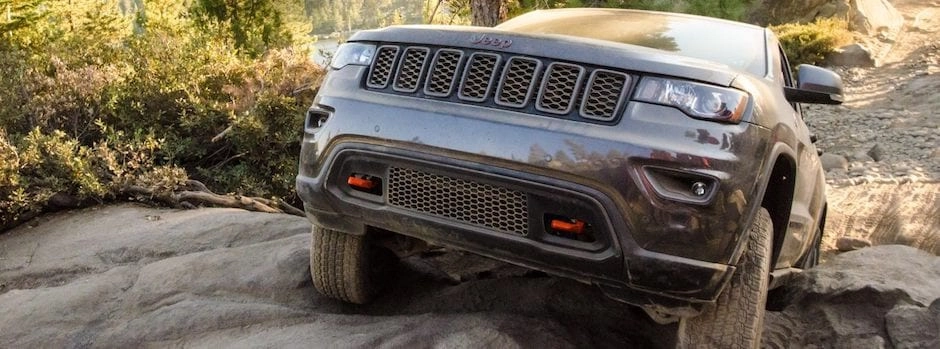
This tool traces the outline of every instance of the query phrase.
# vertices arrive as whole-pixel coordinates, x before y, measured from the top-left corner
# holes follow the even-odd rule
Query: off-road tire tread
[[[746,250],[739,263],[730,283],[719,296],[713,308],[708,308],[700,315],[692,318],[684,319],[680,322],[679,339],[678,343],[680,348],[757,348],[760,343],[769,279],[772,231],[772,223],[768,212],[761,207],[748,231],[749,236]]]
[[[314,286],[321,293],[329,297],[351,303],[360,304],[368,303],[375,295],[370,274],[370,261],[369,250],[365,236],[354,235],[314,226],[312,232],[310,254],[310,269]]]

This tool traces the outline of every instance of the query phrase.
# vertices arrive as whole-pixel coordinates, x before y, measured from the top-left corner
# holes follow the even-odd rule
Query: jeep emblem
[[[475,35],[470,38],[471,43],[476,44],[496,47],[497,48],[509,48],[512,44],[512,40],[508,39],[503,39],[487,36],[482,34],[480,35]]]

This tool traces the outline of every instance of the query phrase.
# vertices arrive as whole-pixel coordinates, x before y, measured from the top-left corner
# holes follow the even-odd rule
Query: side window
[[[778,46],[780,61],[779,67],[784,86],[789,87],[795,87],[794,83],[790,69],[790,65],[782,48]]]
[[[779,55],[780,59],[778,67],[783,85],[783,86],[788,87],[796,87],[796,81],[794,81],[790,66],[785,53],[782,48],[778,46]],[[799,117],[802,118],[802,112],[801,105],[797,103],[790,103],[792,107]]]

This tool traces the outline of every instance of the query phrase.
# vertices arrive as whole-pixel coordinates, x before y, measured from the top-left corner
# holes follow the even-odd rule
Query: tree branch
[[[194,203],[233,208],[239,208],[251,211],[270,213],[285,213],[300,216],[306,216],[302,211],[280,200],[276,201],[264,198],[241,196],[222,195],[211,192],[202,183],[192,180],[186,181],[186,187],[197,190],[169,191],[157,191],[137,185],[127,185],[119,190],[126,195],[138,196],[175,207],[185,207]]]

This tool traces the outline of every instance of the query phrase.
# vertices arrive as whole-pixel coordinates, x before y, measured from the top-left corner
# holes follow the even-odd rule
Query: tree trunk
[[[507,9],[502,0],[471,0],[472,25],[491,27],[496,25],[507,18]]]

